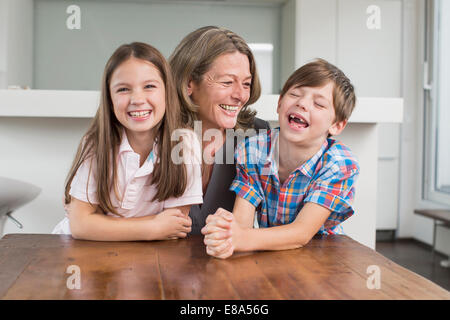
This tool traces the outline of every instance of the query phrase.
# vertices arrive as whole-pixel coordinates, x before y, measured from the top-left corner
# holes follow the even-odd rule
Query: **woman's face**
[[[211,68],[203,75],[201,80],[197,83],[190,81],[188,88],[188,93],[195,104],[199,106],[199,117],[202,122],[203,129],[215,128],[222,129],[234,128],[236,124],[238,114],[242,108],[249,100],[252,78],[250,71],[249,57],[239,52],[223,54],[216,58],[212,64]]]

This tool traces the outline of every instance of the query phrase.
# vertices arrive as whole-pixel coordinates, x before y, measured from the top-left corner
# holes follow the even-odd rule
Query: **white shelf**
[[[53,90],[0,90],[0,117],[45,117],[68,118],[93,118],[99,105],[99,91]]]
[[[353,123],[401,123],[403,120],[403,98],[381,98],[361,97],[357,99],[357,103],[349,121]],[[276,109],[278,102],[279,95],[263,95],[252,107],[258,112],[257,116],[262,119],[269,121],[278,121],[278,114],[276,113]]]
[[[52,90],[0,90],[0,117],[36,117],[59,118],[91,118],[95,115],[99,102],[99,91]],[[349,122],[358,123],[401,123],[403,118],[403,98],[378,98],[362,97],[357,99],[357,104]],[[278,121],[278,116],[276,110],[279,95],[262,95],[260,99],[251,107],[257,110],[258,117],[267,121]]]

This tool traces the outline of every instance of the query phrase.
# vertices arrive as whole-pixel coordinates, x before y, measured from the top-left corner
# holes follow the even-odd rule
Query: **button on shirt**
[[[183,195],[178,198],[170,198],[161,202],[152,200],[157,191],[157,185],[151,184],[152,174],[157,156],[157,145],[154,143],[153,150],[140,168],[140,155],[134,152],[129,143],[125,132],[124,131],[117,158],[117,188],[119,199],[115,194],[113,187],[110,194],[111,201],[119,214],[125,217],[137,217],[158,214],[166,208],[170,208],[194,204],[199,204],[203,202],[202,197],[202,183],[200,162],[201,152],[201,148],[197,138],[192,130],[182,129],[183,145],[183,152],[187,175],[187,186]],[[94,163],[88,159],[79,168],[72,182],[71,186],[70,195],[82,201],[98,204],[96,178],[96,167]],[[92,169],[89,175],[91,164]],[[116,216],[111,213],[107,214]]]
[[[351,204],[354,196],[354,184],[359,172],[359,167],[355,158],[348,147],[333,139],[327,139],[316,154],[310,159],[293,171],[283,184],[280,183],[278,172],[278,151],[279,127],[267,133],[248,138],[239,145],[235,154],[237,173],[230,189],[255,206],[259,225],[261,227],[269,227],[283,225],[293,222],[306,202],[316,203],[330,210],[331,214],[320,229],[318,234],[331,234],[342,233],[342,228],[338,225],[354,214]]]

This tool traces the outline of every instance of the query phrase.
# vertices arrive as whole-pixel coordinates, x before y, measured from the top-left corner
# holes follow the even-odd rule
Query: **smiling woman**
[[[208,26],[197,29],[186,36],[175,49],[169,60],[173,72],[181,107],[183,122],[194,129],[195,121],[201,121],[202,133],[203,138],[206,130],[215,129],[221,133],[223,139],[212,139],[208,141],[202,141],[202,148],[216,158],[214,164],[202,164],[203,205],[195,205],[191,207],[190,214],[193,223],[191,232],[198,235],[205,224],[206,217],[210,214],[214,214],[219,207],[232,210],[235,198],[235,194],[228,189],[236,173],[235,163],[228,163],[223,159],[234,159],[234,148],[225,148],[225,152],[220,152],[227,141],[226,129],[269,129],[268,123],[254,117],[256,113],[247,107],[256,102],[260,96],[261,88],[254,56],[246,42],[239,36],[230,30],[213,26]],[[211,156],[204,153],[204,158]]]

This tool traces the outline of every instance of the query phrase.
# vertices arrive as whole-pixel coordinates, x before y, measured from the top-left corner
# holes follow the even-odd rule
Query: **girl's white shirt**
[[[183,195],[177,198],[170,198],[161,202],[152,200],[157,191],[157,186],[151,183],[152,175],[158,150],[155,142],[152,151],[144,163],[140,167],[140,156],[132,149],[124,131],[117,156],[117,184],[118,198],[112,188],[110,195],[111,201],[117,212],[125,218],[146,216],[161,213],[164,209],[203,203],[201,165],[201,146],[195,133],[188,129],[179,129],[176,135],[172,135],[179,142],[172,153],[172,158],[177,164],[181,161],[185,163],[187,178],[187,186]],[[98,204],[97,193],[96,165],[91,156],[80,166],[71,184],[70,195],[79,200],[93,204]],[[52,233],[61,234],[71,234],[67,212],[65,217],[54,229]],[[183,158],[177,157],[180,149],[183,149]],[[106,215],[118,217],[110,212]],[[182,136],[182,142],[178,138]]]

